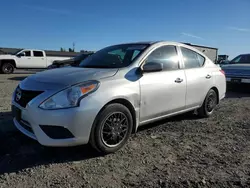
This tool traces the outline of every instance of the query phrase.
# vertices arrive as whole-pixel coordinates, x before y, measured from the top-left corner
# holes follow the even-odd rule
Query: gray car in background
[[[249,84],[250,82],[250,54],[243,54],[239,55],[232,60],[221,66],[224,71],[226,75],[226,79],[228,83],[239,83],[237,84],[245,83]]]
[[[211,115],[219,101],[224,98],[226,90],[226,79],[223,71],[201,52],[188,45],[172,42],[141,42],[135,43],[121,44],[107,47],[99,51],[82,61],[79,67],[71,67],[49,70],[30,76],[21,82],[15,90],[12,99],[12,109],[14,116],[14,124],[22,133],[36,140],[41,144],[47,146],[71,146],[90,143],[94,148],[103,153],[109,153],[117,151],[126,143],[131,133],[136,131],[139,126],[168,117],[187,112],[197,110],[199,117],[207,117]]]

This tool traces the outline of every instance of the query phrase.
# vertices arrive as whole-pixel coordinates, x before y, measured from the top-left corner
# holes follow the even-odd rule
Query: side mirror
[[[25,54],[23,52],[18,54],[15,56],[20,57],[25,56]]]
[[[163,69],[163,65],[162,63],[150,62],[145,64],[144,64],[142,68],[142,71],[145,72],[155,72],[162,71]]]

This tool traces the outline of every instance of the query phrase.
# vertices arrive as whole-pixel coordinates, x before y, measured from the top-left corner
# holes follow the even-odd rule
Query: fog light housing
[[[74,138],[73,134],[66,128],[60,126],[44,125],[39,125],[40,127],[44,132],[47,136],[53,139],[63,139]]]

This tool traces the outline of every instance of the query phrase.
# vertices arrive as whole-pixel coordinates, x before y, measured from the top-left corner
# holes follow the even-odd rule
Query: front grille
[[[42,93],[44,92],[42,91],[37,91],[27,90],[23,90],[19,87],[18,87],[15,94],[15,102],[16,102],[21,106],[25,108],[28,103],[34,98],[41,94]],[[18,98],[17,96],[17,92],[20,92],[20,95],[18,95],[22,98]]]
[[[40,128],[44,131],[47,136],[53,139],[63,139],[72,138],[74,137],[72,133],[67,129],[63,127],[59,126],[44,125],[40,125]]]

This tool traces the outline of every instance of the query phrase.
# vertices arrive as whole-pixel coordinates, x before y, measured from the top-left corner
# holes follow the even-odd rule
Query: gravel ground
[[[67,148],[47,148],[42,146],[18,132],[3,133],[3,130],[9,129],[13,129],[13,125],[11,121],[10,106],[10,97],[13,90],[21,79],[25,78],[26,74],[19,73],[7,76],[0,74],[0,129],[0,171],[0,187],[88,187],[202,187],[250,187],[250,125],[249,121],[250,101],[250,91],[244,91],[246,87],[240,88],[231,88],[226,97],[220,104],[211,118],[205,119],[198,119],[194,116],[187,115],[183,115],[145,126],[139,129],[139,132],[132,136],[126,146],[121,150],[116,153],[105,156],[100,156],[88,146],[84,146]]]

